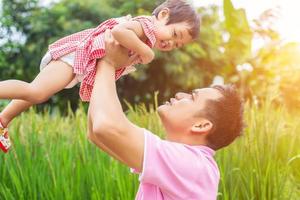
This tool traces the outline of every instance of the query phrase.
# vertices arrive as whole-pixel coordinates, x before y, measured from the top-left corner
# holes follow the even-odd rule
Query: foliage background
[[[300,78],[300,52],[298,43],[285,43],[273,28],[273,23],[277,18],[273,10],[266,10],[259,18],[252,21],[247,20],[246,13],[244,9],[235,9],[230,0],[223,0],[223,7],[213,5],[198,8],[198,12],[202,16],[201,33],[197,40],[181,49],[167,53],[156,52],[156,58],[150,65],[138,66],[138,71],[118,81],[118,92],[121,99],[126,99],[129,118],[136,123],[157,133],[163,135],[163,131],[155,112],[155,108],[151,107],[153,94],[159,90],[157,105],[178,91],[189,91],[198,87],[208,86],[214,81],[216,76],[222,77],[226,83],[234,83],[239,87],[241,94],[247,102],[246,116],[248,127],[245,133],[245,137],[217,154],[217,160],[222,174],[219,190],[219,199],[295,199],[299,197],[300,180],[299,167],[299,138]],[[93,146],[89,144],[84,133],[86,129],[86,114],[85,110],[88,105],[79,103],[78,86],[61,92],[37,108],[40,110],[47,106],[46,113],[38,115],[32,110],[20,116],[13,124],[11,129],[14,145],[12,153],[7,156],[0,155],[0,199],[75,199],[132,199],[137,188],[137,178],[128,175],[128,170],[100,152]],[[39,63],[49,44],[66,35],[88,28],[94,27],[108,18],[130,14],[134,15],[149,14],[161,1],[135,0],[61,0],[45,5],[41,0],[1,0],[0,5],[0,80],[19,79],[30,82],[39,71]],[[254,49],[252,45],[254,40],[260,40],[265,43],[258,49]],[[9,102],[0,100],[0,110]],[[139,107],[133,106],[142,102],[146,104]]]
[[[138,66],[139,70],[134,74],[122,78],[118,83],[119,96],[131,103],[145,102],[149,104],[152,94],[156,91],[161,92],[158,97],[159,103],[173,95],[177,90],[188,91],[197,87],[209,86],[216,75],[222,76],[226,83],[230,82],[238,85],[243,96],[249,100],[263,100],[266,93],[278,93],[277,103],[286,105],[291,108],[300,107],[300,89],[296,86],[300,83],[299,50],[299,45],[295,43],[285,43],[281,41],[280,36],[273,28],[273,23],[276,19],[274,11],[270,10],[265,11],[259,18],[253,21],[248,21],[245,10],[234,8],[230,0],[223,0],[223,7],[211,6],[198,8],[199,13],[202,17],[201,32],[200,37],[193,43],[179,50],[167,53],[156,52],[156,59],[150,64],[146,66]],[[66,35],[88,28],[94,27],[108,18],[130,14],[134,16],[144,14],[149,15],[152,11],[162,0],[158,1],[136,0],[129,1],[123,0],[89,0],[85,1],[77,0],[60,0],[46,6],[40,0],[3,0],[0,23],[0,43],[1,47],[0,56],[0,80],[15,78],[31,82],[39,71],[39,64],[42,57],[45,53],[49,44]],[[61,110],[65,110],[67,101],[71,101],[71,107],[75,110],[78,105],[78,86],[71,89],[62,91],[47,102],[52,107],[56,106]],[[252,45],[253,40],[264,40],[264,45],[259,49],[254,51]]]
[[[68,114],[63,117],[59,113],[53,114],[46,112],[38,114],[32,109],[16,119],[10,128],[13,147],[9,154],[0,153],[0,199],[6,200],[64,199],[124,200],[133,200],[138,188],[138,176],[131,174],[128,168],[114,160],[89,142],[86,135],[86,113],[81,105],[74,113],[68,108]],[[219,167],[221,176],[217,200],[298,200],[300,193],[300,150],[299,146],[300,138],[300,123],[297,116],[292,114],[282,107],[274,108],[271,102],[271,97],[261,105],[263,106],[246,105],[245,117],[248,125],[244,135],[228,147],[218,151],[215,157]],[[162,136],[165,134],[154,106],[147,109],[145,105],[130,106],[127,115],[134,123]]]

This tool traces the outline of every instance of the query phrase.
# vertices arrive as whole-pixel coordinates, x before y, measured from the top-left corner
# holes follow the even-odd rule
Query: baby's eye
[[[175,30],[173,33],[173,35],[176,39],[177,38],[177,34]]]

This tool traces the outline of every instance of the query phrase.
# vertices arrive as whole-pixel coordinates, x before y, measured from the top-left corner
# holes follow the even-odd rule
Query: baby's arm
[[[139,55],[142,64],[146,64],[150,63],[153,59],[154,57],[154,53],[151,48],[144,43],[141,39],[141,38],[145,38],[145,34],[141,25],[138,21],[129,21],[125,23],[119,24],[112,29],[112,32],[113,36],[120,44],[126,48],[135,52]]]

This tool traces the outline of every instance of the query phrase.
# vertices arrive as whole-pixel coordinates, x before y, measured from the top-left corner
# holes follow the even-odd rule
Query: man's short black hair
[[[168,8],[170,11],[169,21],[168,21],[167,25],[170,24],[185,22],[190,26],[189,33],[192,37],[194,39],[195,39],[199,36],[200,28],[200,17],[199,15],[193,6],[186,1],[184,0],[166,0],[165,2],[160,5],[154,10],[152,14],[158,17],[159,12],[165,8]]]
[[[215,150],[217,150],[226,146],[233,142],[236,138],[241,135],[244,127],[243,115],[244,107],[243,102],[237,91],[236,87],[231,84],[227,85],[216,85],[211,87],[217,90],[222,94],[222,97],[214,100],[207,100],[205,106],[205,110],[201,111],[201,115],[205,117],[213,123],[213,127],[211,131],[207,135],[206,139],[208,143],[208,146]]]

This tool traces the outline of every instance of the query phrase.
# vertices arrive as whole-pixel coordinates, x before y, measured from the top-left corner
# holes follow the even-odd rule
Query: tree
[[[236,9],[230,0],[223,0],[223,7],[213,6],[202,7],[197,9],[202,19],[200,37],[190,44],[181,49],[167,53],[157,52],[155,60],[147,66],[138,66],[138,71],[117,81],[119,95],[130,103],[153,102],[153,95],[155,91],[159,91],[159,103],[173,95],[178,91],[191,91],[192,89],[210,85],[217,74],[223,76],[227,83],[230,82],[238,85],[243,96],[251,101],[253,94],[260,99],[265,95],[276,78],[283,66],[293,66],[298,62],[294,54],[287,56],[285,52],[295,48],[281,42],[278,34],[272,27],[272,21],[275,15],[271,10],[266,11],[261,18],[254,21],[255,26],[250,26],[244,9]],[[0,75],[1,79],[15,78],[27,81],[31,81],[39,71],[40,60],[47,50],[48,45],[62,37],[85,29],[95,27],[103,21],[109,18],[130,14],[134,16],[141,15],[150,15],[155,7],[164,0],[156,2],[145,0],[135,0],[131,1],[123,0],[89,0],[85,1],[77,0],[62,0],[45,7],[40,4],[38,0],[3,0],[0,34],[1,38],[0,65]],[[78,87],[63,91],[46,102],[52,106],[57,106],[63,111],[66,107],[66,101],[70,101],[73,109],[77,108],[79,98]],[[257,53],[252,51],[251,41],[255,38],[261,38],[268,42]],[[287,96],[285,91],[289,91],[292,88],[286,89],[290,84],[286,81],[277,87],[283,96]],[[251,71],[242,70],[250,66]],[[298,79],[294,78],[296,84]],[[272,56],[276,53],[277,57]]]

